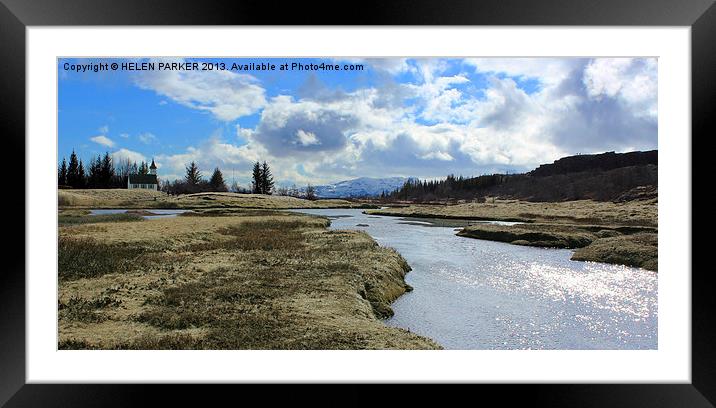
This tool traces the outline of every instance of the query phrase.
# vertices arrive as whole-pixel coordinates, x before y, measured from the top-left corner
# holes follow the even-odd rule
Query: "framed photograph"
[[[714,406],[713,301],[703,272],[692,273],[692,139],[705,131],[714,101],[712,40],[716,31],[716,9],[711,2],[504,2],[415,2],[408,8],[370,2],[331,20],[311,13],[321,5],[277,7],[250,2],[187,3],[4,1],[0,11],[4,120],[15,167],[22,168],[24,225],[15,227],[25,239],[10,240],[11,266],[3,276],[0,404],[10,406],[127,405],[139,402],[144,384],[340,383],[468,383],[505,398],[505,384],[529,389],[530,404],[597,406]],[[167,402],[184,400],[177,385]],[[509,403],[528,394],[511,391]]]

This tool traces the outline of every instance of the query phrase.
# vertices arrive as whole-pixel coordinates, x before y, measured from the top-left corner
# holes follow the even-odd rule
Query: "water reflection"
[[[144,215],[143,218],[150,219],[172,217],[176,216],[180,214],[192,210],[176,209],[134,209],[130,210],[126,209],[90,209],[90,215],[117,214],[121,213],[125,213],[130,211],[146,212],[154,215]]]
[[[433,338],[446,348],[457,349],[657,349],[657,273],[642,269],[595,263],[570,261],[571,250],[527,247],[455,236],[454,226],[434,226],[429,220],[368,216],[357,210],[334,209],[330,210],[300,210],[307,213],[331,216],[333,229],[352,229],[366,231],[382,245],[397,248],[413,269],[405,279],[415,290],[397,299],[393,306],[396,315],[385,322]]]

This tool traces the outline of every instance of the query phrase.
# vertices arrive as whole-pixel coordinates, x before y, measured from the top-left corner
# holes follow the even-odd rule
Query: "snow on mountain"
[[[346,198],[351,197],[380,196],[383,191],[387,193],[391,192],[400,187],[409,179],[405,177],[376,178],[363,177],[355,179],[342,181],[333,184],[316,186],[315,195],[320,198],[337,198],[341,197]]]

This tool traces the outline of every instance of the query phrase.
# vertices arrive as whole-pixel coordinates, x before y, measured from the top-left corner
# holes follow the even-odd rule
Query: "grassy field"
[[[509,225],[475,224],[465,226],[457,235],[466,237],[505,242],[518,245],[577,249],[571,259],[575,260],[603,262],[638,267],[656,271],[658,267],[658,207],[656,199],[617,203],[585,200],[550,203],[540,203],[509,200],[489,200],[485,203],[471,203],[452,205],[414,205],[376,210],[367,210],[366,213],[392,216],[472,220],[494,220],[523,222],[525,224]]]
[[[140,208],[144,209],[159,208],[168,209],[229,208],[285,209],[302,208],[371,208],[371,206],[339,199],[309,200],[285,196],[250,194],[222,193],[200,193],[175,196],[171,196],[161,192],[145,190],[107,189],[85,189],[81,190],[58,190],[58,202],[60,208]]]
[[[204,210],[185,216],[147,220],[137,217],[130,219],[103,219],[99,222],[69,221],[59,226],[59,349],[439,349],[433,341],[401,329],[386,326],[380,319],[391,315],[390,303],[409,289],[403,278],[410,268],[396,251],[378,246],[367,234],[354,231],[328,231],[328,219],[298,214],[266,210]],[[80,210],[68,210],[63,217],[81,220],[93,217]]]
[[[484,203],[470,203],[451,205],[413,205],[402,207],[372,210],[366,210],[369,214],[437,218],[450,218],[480,220],[490,220],[574,224],[618,225],[649,226],[656,227],[658,223],[657,201],[653,200],[634,201],[619,203],[584,200],[560,202],[531,202],[512,200],[494,200],[489,199]]]

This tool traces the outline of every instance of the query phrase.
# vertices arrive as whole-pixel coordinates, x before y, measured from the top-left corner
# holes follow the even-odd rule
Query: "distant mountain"
[[[316,196],[320,198],[347,198],[351,197],[380,196],[383,191],[389,193],[401,187],[410,178],[402,177],[376,178],[362,177],[354,179],[342,181],[332,184],[316,186]]]

